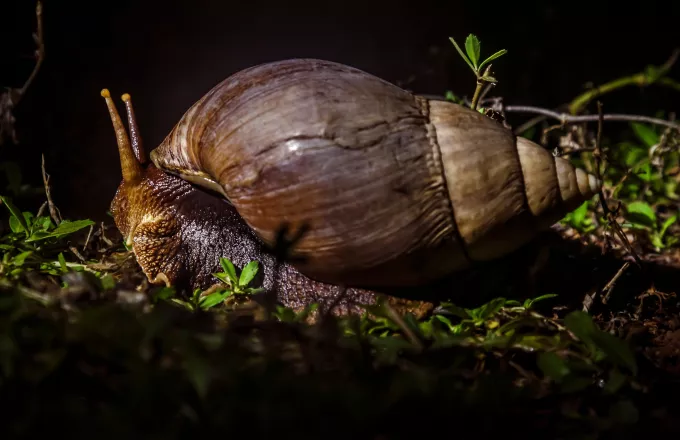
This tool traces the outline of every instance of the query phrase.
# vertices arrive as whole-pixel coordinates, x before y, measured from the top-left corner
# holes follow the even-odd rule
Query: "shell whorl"
[[[449,102],[430,101],[431,121],[436,128],[450,200],[458,234],[471,260],[482,261],[493,259],[515,250],[598,192],[600,184],[595,177],[575,167],[566,159],[552,156],[546,149],[527,139],[515,136],[500,124],[477,112]]]
[[[516,249],[590,196],[598,183],[563,159],[555,159],[542,147],[524,139],[516,139],[508,129],[479,113],[449,102],[425,100],[361,70],[322,60],[299,59],[254,66],[226,79],[193,105],[150,157],[156,166],[207,188],[221,192],[232,203],[249,226],[270,245],[280,225],[287,222],[294,229],[306,223],[311,231],[299,242],[295,253],[310,260],[297,266],[300,271],[320,281],[364,286],[421,284],[470,265],[472,261],[490,260]]]

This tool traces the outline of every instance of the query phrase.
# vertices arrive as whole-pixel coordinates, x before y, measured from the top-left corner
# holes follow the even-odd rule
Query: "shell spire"
[[[120,157],[123,180],[127,183],[137,182],[141,177],[141,167],[134,152],[125,128],[112,100],[108,89],[101,90],[101,96],[105,99],[115,133]]]
[[[596,177],[573,165],[568,159],[553,156],[548,150],[522,137],[517,137],[517,147],[523,173],[524,182],[528,205],[532,213],[544,226],[558,220],[561,217],[598,193],[601,187],[601,183]]]

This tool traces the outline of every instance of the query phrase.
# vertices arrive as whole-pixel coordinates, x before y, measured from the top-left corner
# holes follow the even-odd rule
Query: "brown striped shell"
[[[358,69],[331,62],[311,59],[295,59],[260,65],[241,71],[216,86],[188,110],[161,145],[150,153],[156,167],[223,194],[264,243],[273,244],[277,229],[284,223],[295,229],[305,224],[310,228],[294,250],[307,261],[296,265],[301,272],[322,282],[374,286],[422,284],[468,266],[473,262],[493,259],[514,251],[598,191],[598,180],[529,140],[518,138],[497,122],[473,110],[450,102],[426,100]]]

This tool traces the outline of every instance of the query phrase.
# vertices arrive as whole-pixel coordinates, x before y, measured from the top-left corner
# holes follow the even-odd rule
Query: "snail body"
[[[124,179],[112,203],[112,214],[150,280],[170,284],[186,280],[195,286],[210,278],[188,261],[205,261],[203,267],[212,267],[238,243],[220,247],[220,237],[249,237],[246,254],[267,259],[282,224],[307,231],[292,249],[295,261],[286,267],[304,279],[326,286],[339,284],[372,289],[425,285],[478,262],[496,259],[519,248],[598,191],[600,183],[595,178],[525,138],[517,137],[496,121],[461,105],[422,98],[358,69],[323,60],[293,59],[250,67],[224,80],[194,104],[150,156],[150,165],[142,149],[132,111],[128,104],[132,146],[109,97],[107,101],[117,135]],[[142,233],[153,229],[159,230],[153,238]]]

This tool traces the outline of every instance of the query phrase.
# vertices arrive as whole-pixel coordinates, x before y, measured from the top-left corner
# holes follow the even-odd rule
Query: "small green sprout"
[[[497,83],[497,79],[492,75],[490,62],[498,58],[507,53],[506,49],[499,50],[480,63],[481,48],[481,44],[478,38],[473,34],[469,34],[465,43],[465,53],[455,41],[453,37],[450,37],[450,40],[464,60],[472,70],[477,79],[477,84],[471,105],[472,110],[476,110],[482,89],[485,84],[493,84]],[[481,70],[487,65],[486,71]]]
[[[62,221],[56,226],[49,216],[37,216],[31,212],[23,212],[17,208],[9,197],[0,195],[0,203],[7,207],[10,214],[9,220],[10,232],[0,238],[0,249],[3,253],[0,262],[0,275],[14,278],[24,271],[36,269],[43,273],[54,275],[63,274],[70,270],[83,270],[83,265],[75,263],[68,263],[61,252],[53,252],[56,245],[73,233],[94,224],[92,220]]]
[[[248,287],[248,285],[254,278],[259,270],[259,263],[256,261],[249,262],[243,269],[239,276],[233,263],[228,258],[220,258],[220,264],[224,271],[213,274],[217,279],[228,286],[226,289],[222,289],[201,297],[200,289],[194,292],[195,301],[200,308],[206,310],[220,304],[228,298],[237,295],[253,295],[261,292],[265,289],[260,288]]]

